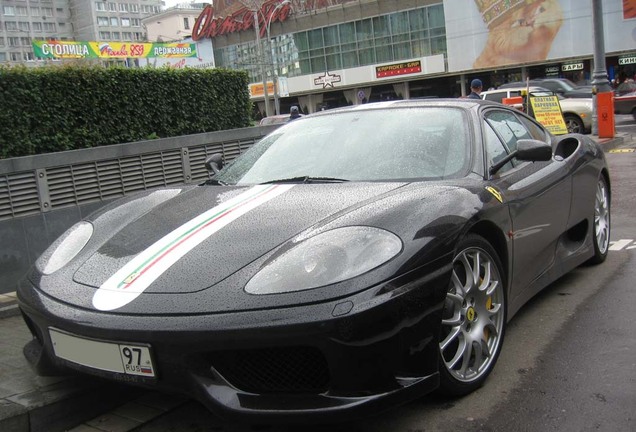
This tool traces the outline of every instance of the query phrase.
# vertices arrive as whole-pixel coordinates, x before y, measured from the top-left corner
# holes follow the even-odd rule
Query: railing
[[[25,157],[0,160],[0,293],[13,291],[35,260],[54,239],[83,216],[113,199],[150,188],[203,181],[208,175],[203,162],[209,155],[220,152],[228,163],[278,126],[264,126],[192,135]]]

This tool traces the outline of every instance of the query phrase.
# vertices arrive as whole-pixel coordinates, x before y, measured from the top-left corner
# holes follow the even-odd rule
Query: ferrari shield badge
[[[500,203],[503,203],[503,198],[500,192],[493,187],[491,186],[487,186],[485,189],[489,191]]]

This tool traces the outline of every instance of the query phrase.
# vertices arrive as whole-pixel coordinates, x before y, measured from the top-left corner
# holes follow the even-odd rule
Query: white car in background
[[[503,98],[520,97],[523,91],[527,90],[531,96],[550,96],[554,95],[558,97],[565,123],[569,133],[591,133],[593,104],[592,98],[565,98],[547,89],[541,87],[532,86],[528,87],[502,88],[495,90],[483,91],[480,95],[483,99],[502,103]],[[517,108],[523,109],[522,105]]]

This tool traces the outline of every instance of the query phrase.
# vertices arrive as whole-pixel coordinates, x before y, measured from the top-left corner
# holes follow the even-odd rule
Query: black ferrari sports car
[[[147,191],[112,203],[69,229],[40,258],[18,294],[21,310],[34,337],[23,352],[40,375],[79,372],[153,388],[185,393],[226,418],[248,420],[352,418],[378,412],[435,390],[452,395],[464,395],[480,387],[494,367],[503,344],[506,324],[525,302],[559,277],[583,263],[601,263],[607,256],[610,233],[610,176],[602,149],[587,136],[572,134],[556,137],[521,112],[489,101],[432,99],[383,102],[320,112],[279,127],[228,165],[216,154],[205,163],[213,174],[205,183]]]

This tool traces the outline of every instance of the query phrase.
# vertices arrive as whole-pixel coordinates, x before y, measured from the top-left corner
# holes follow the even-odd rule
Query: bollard
[[[603,92],[596,95],[597,110],[598,134],[598,138],[613,138],[615,135],[614,101],[614,92]]]

